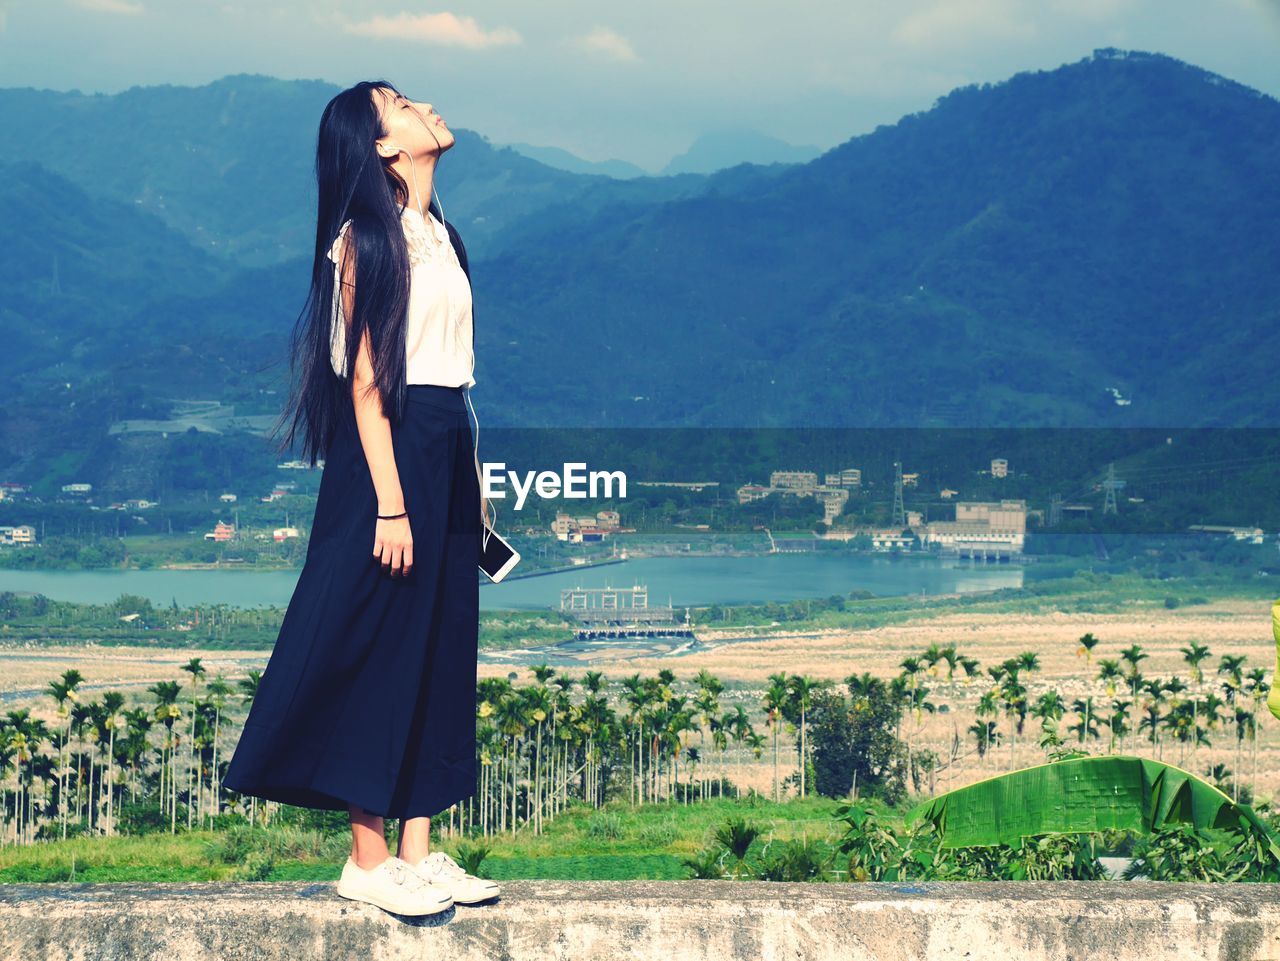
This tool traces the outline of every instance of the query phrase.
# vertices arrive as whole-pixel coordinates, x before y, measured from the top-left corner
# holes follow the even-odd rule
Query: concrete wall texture
[[[705,961],[800,961],[939,961],[993,959],[1004,961],[1245,961],[1280,960],[1280,885],[1136,882],[952,882],[829,884],[712,881],[592,882],[504,881],[502,897],[488,905],[456,906],[441,914],[413,920],[337,896],[332,883],[224,883],[0,884],[0,960],[5,961],[204,961],[208,959],[393,961],[399,959],[535,961]]]

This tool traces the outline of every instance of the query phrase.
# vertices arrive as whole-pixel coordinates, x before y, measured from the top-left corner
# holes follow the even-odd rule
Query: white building
[[[1240,527],[1225,525],[1190,525],[1188,530],[1210,534],[1229,535],[1239,541],[1245,541],[1255,544],[1262,544],[1265,540],[1265,535],[1263,529],[1255,527]]]
[[[773,471],[770,477],[770,487],[795,491],[813,492],[818,486],[817,472],[793,471]]]
[[[19,525],[17,526],[0,526],[0,544],[6,544],[23,545],[36,543],[36,532],[34,527],[30,525]]]
[[[828,487],[824,486],[815,490],[814,495],[822,505],[824,510],[824,522],[830,524],[843,512],[849,497],[849,492],[845,489],[838,487]]]
[[[954,549],[962,552],[975,551],[988,551],[1006,553],[1022,553],[1025,539],[1027,511],[1025,499],[1003,499],[997,502],[957,502],[955,521],[932,521],[925,527],[925,544],[937,543],[945,549]]]

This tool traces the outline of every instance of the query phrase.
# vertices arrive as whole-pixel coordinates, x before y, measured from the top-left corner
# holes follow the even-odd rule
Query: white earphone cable
[[[479,421],[470,398],[470,385],[464,385],[464,399],[475,421],[475,430],[473,438],[473,455],[479,487],[483,497],[483,478],[478,458]],[[417,207],[420,214],[422,213],[420,191],[416,175],[416,169],[412,152],[404,151],[409,157]],[[493,508],[493,521],[488,523],[488,513],[486,509],[486,522],[483,526],[483,548],[487,549],[489,538],[496,523],[496,504]],[[432,192],[440,211],[441,224],[445,223],[443,204],[435,187],[433,177]],[[429,212],[422,215],[429,216]]]

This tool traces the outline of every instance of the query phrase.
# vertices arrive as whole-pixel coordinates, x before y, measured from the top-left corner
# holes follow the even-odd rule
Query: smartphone
[[[500,582],[519,562],[521,555],[485,521],[482,525],[479,565],[481,571],[494,583]]]

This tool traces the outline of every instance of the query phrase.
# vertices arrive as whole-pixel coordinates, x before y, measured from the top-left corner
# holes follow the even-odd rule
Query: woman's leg
[[[400,826],[397,856],[410,863],[415,863],[425,857],[429,852],[430,817],[401,818]]]
[[[390,856],[384,833],[384,818],[370,813],[352,803],[349,808],[353,838],[351,857],[359,867],[369,871]]]

